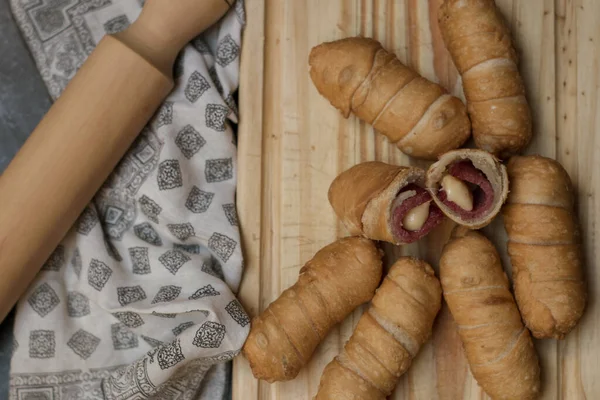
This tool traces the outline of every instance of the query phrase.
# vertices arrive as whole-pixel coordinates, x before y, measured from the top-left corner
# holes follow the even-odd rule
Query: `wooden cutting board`
[[[351,116],[347,121],[317,93],[309,78],[307,62],[310,48],[322,42],[360,34],[377,39],[414,69],[462,98],[461,83],[440,38],[436,15],[441,0],[246,0],[248,24],[244,37],[240,95],[239,168],[238,206],[246,263],[240,298],[247,310],[255,316],[297,279],[299,269],[321,247],[346,234],[327,202],[327,188],[338,173],[360,162],[370,160],[426,167],[427,163],[411,160],[370,127]],[[527,152],[554,157],[566,167],[576,186],[585,248],[590,296],[588,309],[580,325],[563,341],[536,341],[542,369],[543,399],[600,399],[600,310],[597,303],[600,278],[595,268],[600,256],[600,237],[595,231],[600,218],[600,135],[596,133],[600,127],[600,66],[600,0],[496,0],[512,29],[521,57],[521,68],[533,110],[535,137]],[[421,351],[407,374],[403,376],[392,399],[434,400],[487,399],[470,374],[451,316],[444,307],[436,322],[432,339]],[[294,381],[272,385],[254,380],[245,358],[237,357],[234,366],[233,400],[310,399],[315,395],[322,369],[341,349],[359,318],[361,308],[330,333],[311,361]],[[441,248],[452,226],[449,222],[419,243],[401,248],[386,247],[387,266],[400,255],[419,255],[437,268]],[[500,218],[484,230],[502,253],[506,270],[511,271],[506,254],[506,236]]]

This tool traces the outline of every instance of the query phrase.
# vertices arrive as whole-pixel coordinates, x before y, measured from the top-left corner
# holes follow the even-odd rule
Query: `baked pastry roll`
[[[582,315],[586,304],[586,291],[583,274],[583,264],[578,223],[574,210],[574,197],[573,188],[568,174],[557,161],[539,156],[516,156],[511,158],[508,164],[508,173],[511,181],[509,198],[503,210],[504,222],[508,237],[508,252],[512,263],[515,295],[524,321],[535,337],[561,339],[574,328]]]

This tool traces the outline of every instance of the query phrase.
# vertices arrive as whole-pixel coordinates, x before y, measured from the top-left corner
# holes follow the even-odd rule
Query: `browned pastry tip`
[[[359,305],[368,301],[372,298],[381,279],[382,271],[382,255],[372,241],[361,237],[348,237],[336,241],[319,250],[302,268],[297,282],[286,290],[257,317],[253,319],[251,329],[243,350],[255,377],[269,382],[291,380],[310,359],[316,347],[325,337],[331,328],[340,322]]]
[[[369,73],[371,71],[376,53],[382,48],[379,42],[370,39],[357,37],[343,39],[333,42],[322,43],[311,50],[309,57],[310,75],[320,93],[330,101],[332,105],[340,110],[345,117],[349,116],[351,109],[351,101],[352,97]]]

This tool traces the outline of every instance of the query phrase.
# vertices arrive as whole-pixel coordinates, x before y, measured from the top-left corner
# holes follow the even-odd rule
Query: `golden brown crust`
[[[579,236],[578,227],[572,211],[554,207],[541,205],[517,204],[509,204],[504,207],[503,212],[505,228],[509,234],[509,240],[516,242],[535,245],[556,244],[574,244],[579,242]]]
[[[339,109],[346,118],[350,115],[351,107],[351,100],[355,92],[363,82],[373,67],[375,55],[381,48],[379,42],[365,38],[347,38],[332,42],[324,43],[313,48],[309,57],[310,75],[318,91],[331,102],[333,106]]]
[[[321,339],[317,331],[313,326],[312,320],[308,318],[298,318],[298,315],[305,315],[304,305],[297,301],[296,288],[291,288],[284,291],[275,302],[271,304],[268,311],[284,332],[293,332],[295,333],[286,335],[300,358],[305,364],[312,354],[314,343],[319,343]]]
[[[533,347],[529,332],[522,324],[518,310],[509,288],[508,280],[502,268],[499,256],[492,243],[479,233],[460,226],[455,230],[451,239],[444,247],[440,262],[440,276],[444,297],[457,324],[459,332],[472,373],[483,390],[494,399],[535,399],[539,394],[540,385],[538,360]]]
[[[446,94],[441,96],[430,106],[421,119],[410,132],[397,142],[397,146],[407,155],[419,154],[422,158],[433,160],[440,155],[445,153],[449,149],[459,148],[470,135],[470,125],[463,122],[463,118],[466,118],[464,105],[459,98]],[[447,134],[452,131],[455,134]],[[461,115],[457,117],[457,113]]]
[[[321,295],[317,286],[308,284],[303,286],[303,290],[294,290],[295,295],[296,293],[298,303],[302,305],[303,312],[306,313],[308,319],[312,322],[312,326],[322,340],[327,334],[332,325],[336,324],[335,316],[329,315],[327,303],[328,300]]]
[[[389,100],[406,85],[419,75],[412,70],[407,68],[392,54],[382,49],[377,53],[375,65],[371,73],[355,93],[352,99],[352,109],[356,116],[365,121],[372,124],[375,119],[381,112]]]
[[[531,138],[532,121],[529,106],[524,96],[516,96],[477,102],[468,102],[467,107],[472,121],[473,137],[477,147],[494,154],[504,157],[516,153],[521,149],[527,146]]]
[[[500,58],[507,59],[517,62],[516,52],[513,48],[509,30],[501,14],[495,4],[494,0],[446,0],[439,9],[438,18],[440,27],[444,41],[460,74],[464,73],[476,65],[488,60]]]
[[[386,396],[382,394],[379,390],[369,384],[363,379],[350,370],[341,365],[336,358],[325,367],[320,381],[327,381],[329,384],[320,387],[315,399],[316,400],[386,400]]]
[[[484,101],[488,100],[508,97],[525,96],[525,88],[516,64],[510,60],[506,59],[493,59],[478,65],[465,72],[462,77],[464,90],[467,101],[472,102]]]
[[[389,332],[383,327],[367,312],[363,314],[353,334],[353,340],[359,343],[379,360],[394,377],[398,378],[407,371],[411,364],[413,356],[405,349],[401,343],[394,338],[393,334]]]
[[[546,246],[535,246],[508,241],[508,251],[513,267],[513,277],[515,292],[519,307],[523,316],[535,337],[548,337],[563,338],[565,334],[571,331],[579,320],[586,304],[586,289],[583,279],[581,253],[580,245],[574,244]]]
[[[248,360],[254,376],[258,379],[263,379],[271,382],[289,380],[294,378],[306,361],[300,358],[298,351],[293,346],[279,322],[271,312],[265,312],[259,317],[253,318],[252,322],[251,331],[243,349],[245,355]]]
[[[495,400],[511,400],[515,399],[524,400],[531,400],[539,398],[539,374],[538,359],[529,331],[524,327],[513,346],[505,355],[502,362],[485,364],[477,367],[479,377],[478,382],[489,394],[498,392],[498,396],[490,395]]]
[[[467,107],[472,124],[474,141],[478,147],[502,157],[519,152],[529,143],[532,134],[531,113],[525,97],[524,86],[517,67],[517,57],[508,28],[493,0],[445,0],[439,10],[439,24],[443,39],[463,80],[463,88],[468,102]]]
[[[375,161],[356,165],[338,175],[331,184],[328,194],[329,201],[338,217],[352,235],[362,235],[370,239],[386,241],[392,243],[401,244],[400,240],[394,237],[390,220],[392,203],[401,189],[409,183],[424,185],[424,171],[413,167],[395,166]]]
[[[491,223],[495,217],[500,211],[507,197],[509,185],[507,172],[506,168],[497,158],[485,151],[474,149],[459,149],[447,153],[440,157],[439,161],[431,165],[427,172],[426,187],[436,204],[448,218],[461,225],[466,226],[472,229],[479,229]],[[448,167],[452,164],[464,160],[470,160],[476,168],[483,172],[490,183],[494,191],[494,196],[493,203],[489,211],[473,221],[465,221],[461,216],[446,205],[439,197],[439,191],[442,179]]]
[[[439,310],[441,301],[441,291],[438,281],[429,265],[421,260],[406,257],[398,260],[391,269],[378,291],[383,293],[373,298],[372,303],[372,310],[379,316],[394,326],[401,328],[420,348],[429,338],[433,321]]]
[[[464,104],[459,99],[440,101],[440,97],[449,96],[442,87],[419,76],[416,72],[405,66],[392,54],[381,48],[380,44],[375,40],[355,37],[322,44],[311,50],[309,62],[311,68],[310,73],[317,90],[346,116],[352,111],[362,120],[373,124],[374,128],[385,135],[403,151],[417,158],[435,159],[439,155],[463,144],[470,136],[470,124]],[[409,135],[410,139],[403,141]]]
[[[421,119],[432,103],[445,93],[440,86],[421,77],[416,77],[400,90],[388,103],[373,123],[374,128],[383,133],[393,142],[397,142],[407,135],[412,129]]]
[[[512,178],[510,186],[510,193],[506,204],[537,204],[572,209],[574,205],[574,195],[571,180],[567,173],[559,163],[542,156],[533,155],[525,157],[512,157],[507,164],[509,173]]]
[[[269,382],[293,379],[309,360],[316,347],[334,325],[340,322],[359,305],[371,299],[381,278],[382,270],[381,255],[372,241],[357,237],[348,237],[337,241],[323,248],[301,269],[298,282],[288,289],[259,316],[253,319],[250,334],[244,346],[243,351],[249,362],[255,377]]]
[[[540,156],[527,156],[525,157],[512,157],[508,164],[508,172],[511,179],[511,192],[503,212],[505,227],[509,236],[508,251],[512,264],[516,299],[525,322],[536,338],[552,337],[561,339],[574,328],[584,312],[587,298],[583,274],[583,264],[577,219],[573,211],[574,197],[570,178],[562,166],[556,161]]]
[[[510,34],[509,27],[505,24],[501,14],[495,4],[494,0],[446,0],[441,6],[438,15],[440,25],[444,26],[445,40],[453,41],[459,38],[471,36],[479,33],[490,32],[504,34]],[[459,23],[461,20],[470,22],[468,23]]]
[[[345,346],[341,354],[328,365],[323,373],[316,398],[324,400],[355,399],[367,400],[384,399],[391,394],[400,376],[407,370],[420,347],[431,335],[432,325],[441,305],[441,288],[432,268],[425,262],[414,258],[403,257],[394,264],[374,297],[369,311],[363,314],[353,334]],[[346,382],[353,376],[356,383]]]
[[[396,384],[396,377],[392,375],[390,371],[372,354],[356,340],[349,340],[345,345],[343,353],[338,356],[338,362],[352,370],[360,372],[360,376],[363,376],[370,385],[376,388],[382,393],[389,395],[393,390]],[[360,368],[364,366],[368,366],[368,368]]]
[[[517,61],[516,53],[513,48],[510,36],[496,32],[483,32],[455,39],[448,48],[452,55],[455,63],[461,74],[463,74],[472,68],[486,61],[494,59],[504,59],[512,61],[513,63]]]

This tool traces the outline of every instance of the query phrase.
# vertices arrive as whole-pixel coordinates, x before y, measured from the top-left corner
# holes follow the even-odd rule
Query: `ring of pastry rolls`
[[[395,166],[376,161],[360,163],[341,173],[331,184],[328,195],[329,201],[338,217],[352,235],[361,235],[373,240],[385,241],[399,245],[415,242],[426,235],[443,220],[443,214],[433,202],[431,196],[424,188],[425,174],[423,170],[413,167]]]
[[[494,156],[483,150],[471,149],[459,149],[444,154],[436,163],[432,164],[427,172],[426,186],[436,204],[446,216],[458,224],[474,229],[478,229],[490,223],[499,212],[508,195],[508,177],[505,166]]]

